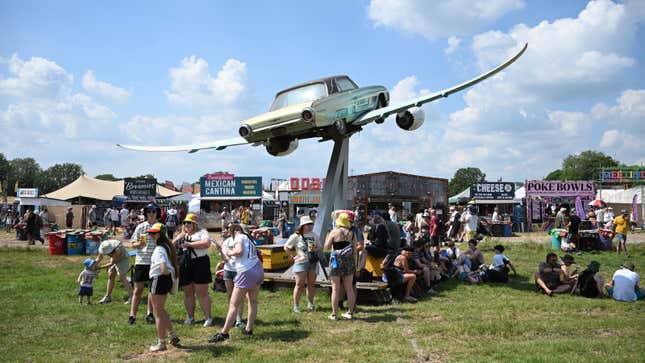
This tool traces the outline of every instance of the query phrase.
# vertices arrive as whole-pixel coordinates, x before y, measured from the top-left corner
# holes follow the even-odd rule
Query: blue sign
[[[200,177],[200,196],[208,198],[223,198],[228,197],[237,198],[260,199],[262,198],[262,177],[223,177],[220,175],[212,174]]]

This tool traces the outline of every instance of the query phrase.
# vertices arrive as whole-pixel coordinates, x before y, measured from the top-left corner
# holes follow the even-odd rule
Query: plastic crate
[[[263,258],[263,269],[268,271],[285,269],[289,267],[293,264],[293,260],[284,250],[284,245],[262,245],[257,247],[262,254]]]

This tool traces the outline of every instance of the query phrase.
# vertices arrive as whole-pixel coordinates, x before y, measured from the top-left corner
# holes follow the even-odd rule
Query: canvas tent
[[[596,199],[604,200],[606,204],[614,209],[614,213],[617,214],[622,209],[626,209],[629,213],[632,210],[634,197],[636,195],[637,208],[639,209],[639,220],[635,222],[640,226],[643,226],[643,219],[645,212],[645,196],[643,192],[643,188],[640,186],[636,186],[629,189],[602,189],[597,192]]]
[[[114,181],[107,181],[93,178],[86,175],[82,175],[73,182],[58,190],[43,195],[43,197],[61,200],[72,200],[78,198],[82,198],[109,201],[115,196],[123,195],[124,191],[124,180]],[[162,186],[157,185],[157,197],[173,197],[182,193],[173,191]]]

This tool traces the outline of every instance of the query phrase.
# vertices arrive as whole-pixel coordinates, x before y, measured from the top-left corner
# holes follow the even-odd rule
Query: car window
[[[337,78],[336,80],[336,84],[340,91],[341,92],[354,89],[357,87],[347,78],[345,77],[342,78]]]
[[[317,83],[308,85],[284,92],[277,95],[270,109],[271,111],[286,107],[290,105],[311,101],[327,96],[327,90],[324,83]]]

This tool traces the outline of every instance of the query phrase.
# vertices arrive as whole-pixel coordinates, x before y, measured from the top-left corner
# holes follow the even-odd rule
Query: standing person
[[[249,224],[251,220],[251,213],[249,207],[245,206],[242,206],[242,208],[240,216],[240,223],[244,225],[249,225]]]
[[[97,218],[96,205],[92,205],[90,210],[88,214],[88,228],[92,229],[93,228],[97,226]]]
[[[109,231],[111,226],[111,217],[110,219],[111,213],[111,209],[109,206],[104,213],[103,218],[103,223],[105,228]]]
[[[105,256],[110,256],[110,262],[98,268],[99,269],[106,269],[108,272],[108,278],[106,295],[99,301],[100,304],[111,303],[111,295],[114,287],[116,275],[118,273],[120,280],[128,294],[128,298],[125,304],[130,304],[132,299],[132,288],[127,279],[127,274],[130,268],[129,256],[127,251],[121,242],[117,240],[106,240],[101,243],[99,247],[99,254],[95,260],[98,264]]]
[[[439,219],[436,214],[436,210],[431,208],[430,213],[430,232],[429,230],[430,236],[431,246],[433,246],[435,252],[438,253],[440,250],[440,248]]]
[[[15,215],[12,209],[10,207],[6,215],[6,223],[5,228],[7,233],[9,233],[14,223]]]
[[[131,305],[128,323],[132,325],[136,322],[137,309],[145,287],[145,282],[150,281],[151,257],[156,247],[155,241],[147,231],[156,223],[160,212],[160,208],[156,204],[150,203],[145,208],[146,221],[142,222],[135,228],[130,241],[133,247],[136,248],[136,254],[133,278],[134,288],[134,293]],[[145,319],[147,323],[151,324],[155,323],[153,312],[152,299],[147,299],[147,309]]]
[[[72,207],[68,207],[66,215],[66,228],[71,229],[73,225],[74,215],[72,210],[74,209]]]
[[[612,223],[615,217],[613,212],[613,208],[612,207],[608,207],[604,215],[604,218],[603,222],[605,225],[610,224]],[[607,228],[609,227],[604,227]]]
[[[613,219],[612,223],[613,229],[616,233],[616,237],[618,240],[617,249],[617,253],[619,256],[623,249],[627,258],[629,256],[626,245],[627,237],[627,233],[629,229],[629,217],[626,209],[622,209],[621,214]]]
[[[413,215],[412,214],[408,215],[408,216],[406,224],[403,227],[403,232],[405,233],[406,243],[407,241],[407,246],[412,246],[413,244],[413,237],[415,233],[414,219],[415,219]]]
[[[556,215],[555,218],[555,228],[559,228],[564,229],[567,227],[568,222],[567,213],[567,209],[563,207],[562,207]]]
[[[390,217],[390,220],[395,223],[398,223],[398,216],[396,210],[396,208],[391,204],[389,204],[389,208],[388,213]]]
[[[279,211],[277,223],[278,225],[278,229],[280,237],[283,238],[286,226],[287,218],[284,208],[281,207]]]
[[[213,324],[211,313],[211,301],[208,291],[208,287],[212,280],[208,250],[211,244],[210,238],[206,229],[201,229],[198,224],[198,218],[196,214],[189,212],[183,222],[182,231],[174,238],[173,243],[183,257],[184,262],[179,265],[180,275],[179,285],[184,289],[184,303],[187,314],[184,324],[190,325],[195,322],[194,316],[195,310],[195,294],[197,294],[200,306],[204,314],[205,319],[204,326],[207,327]]]
[[[79,300],[79,304],[82,304],[83,300],[83,296],[87,296],[87,304],[90,305],[91,303],[91,298],[93,295],[93,283],[94,279],[98,276],[98,264],[92,258],[88,258],[83,262],[84,270],[78,275],[77,282],[81,285],[78,292]]]
[[[477,234],[479,219],[477,215],[476,211],[474,207],[470,207],[465,215],[464,222],[464,226],[465,236],[466,240],[470,241],[474,239]]]
[[[580,251],[579,234],[579,228],[581,220],[576,213],[574,208],[570,214],[569,218],[569,222],[567,225],[569,236],[569,242],[574,244],[576,250],[577,248],[577,253],[579,256],[582,252]]]
[[[492,218],[491,218],[493,223],[498,223],[502,222],[502,221],[501,217],[499,213],[499,209],[498,207],[494,207],[494,212],[493,210]]]
[[[174,207],[174,205],[170,205],[172,206],[167,210],[166,225],[167,232],[168,238],[172,240],[174,238],[174,234],[179,223],[178,214],[177,210]]]
[[[293,294],[293,311],[297,313],[301,312],[299,305],[301,295],[304,290],[306,283],[307,310],[315,310],[314,300],[316,291],[316,286],[315,286],[318,268],[318,252],[320,249],[320,244],[318,236],[313,231],[314,221],[308,216],[304,216],[300,218],[300,224],[295,233],[290,236],[284,247],[288,256],[294,260],[293,270],[295,274],[295,284]]]
[[[387,229],[389,238],[388,239],[389,250],[399,250],[401,242],[400,229],[398,224],[391,221],[389,213],[383,213],[382,218],[384,219],[384,223]]]
[[[116,234],[117,230],[117,228],[119,225],[119,211],[118,207],[115,207],[110,209],[110,227],[112,231],[113,234]]]
[[[176,275],[177,267],[177,259],[175,249],[171,246],[167,236],[164,232],[164,226],[160,223],[155,223],[145,231],[150,237],[156,245],[151,256],[151,262],[149,272],[149,277],[152,282],[150,288],[150,299],[152,302],[156,316],[156,327],[158,340],[156,344],[148,349],[153,352],[166,350],[166,334],[170,339],[169,343],[174,346],[178,346],[180,339],[173,330],[172,323],[165,308],[165,304],[168,293],[172,291],[173,283]]]
[[[34,245],[34,231],[36,223],[36,217],[35,213],[30,210],[32,209],[27,209],[27,210],[23,218],[26,224],[26,229],[25,229],[27,237],[28,243],[30,245]]]
[[[604,219],[606,211],[606,207],[604,207],[596,210],[595,213],[596,224],[597,228],[603,228],[604,224]]]
[[[236,272],[237,273],[234,282],[234,289],[229,303],[229,307],[225,323],[221,331],[216,334],[207,341],[211,343],[221,342],[229,339],[229,332],[233,325],[236,318],[239,306],[245,296],[247,297],[248,305],[248,311],[246,327],[242,331],[242,335],[252,335],[254,323],[257,314],[259,289],[264,277],[262,263],[259,258],[255,246],[244,232],[242,226],[238,224],[233,224],[230,228],[230,232],[234,240],[234,246],[232,250],[222,249],[226,255],[235,257],[234,263]]]
[[[355,271],[355,255],[357,239],[355,234],[352,230],[348,215],[345,213],[340,213],[335,223],[337,227],[329,233],[325,241],[324,248],[325,251],[331,251],[330,265],[331,267],[332,299],[332,313],[328,318],[332,320],[337,320],[337,312],[340,295],[340,290],[344,289],[347,295],[349,305],[347,312],[341,315],[347,319],[352,319],[355,308],[355,302],[356,298],[353,287],[353,278]]]
[[[237,274],[234,263],[236,256],[229,256],[227,253],[233,250],[235,246],[235,241],[230,233],[230,225],[224,225],[222,232],[222,243],[216,243],[221,258],[224,263],[223,272],[223,278],[227,292],[228,304],[230,302],[234,288],[234,281]],[[241,299],[237,310],[235,327],[245,328],[246,324],[242,321],[243,309],[244,305]]]
[[[41,216],[36,213],[31,213],[33,214],[35,219],[34,224],[33,235],[33,239],[38,240],[40,241],[43,246],[44,244],[44,240],[41,235],[41,230],[43,226],[45,220]]]
[[[223,233],[226,228],[226,226],[230,223],[228,222],[231,216],[230,212],[229,212],[227,207],[223,207],[223,209],[220,215],[221,229],[221,230]]]
[[[123,231],[126,231],[127,227],[129,211],[124,204],[122,208],[119,212],[119,224]]]
[[[615,272],[610,283],[607,286],[608,295],[615,300],[622,301],[631,302],[644,299],[645,293],[645,289],[639,288],[639,281],[640,277],[635,271],[635,266],[632,262],[627,262],[622,265],[620,269]]]
[[[389,236],[387,228],[385,225],[383,220],[380,215],[376,214],[373,218],[374,225],[370,231],[368,238],[371,242],[368,244],[366,244],[365,248],[368,254],[374,257],[378,258],[382,258],[386,256],[390,248],[388,244],[388,238]]]

